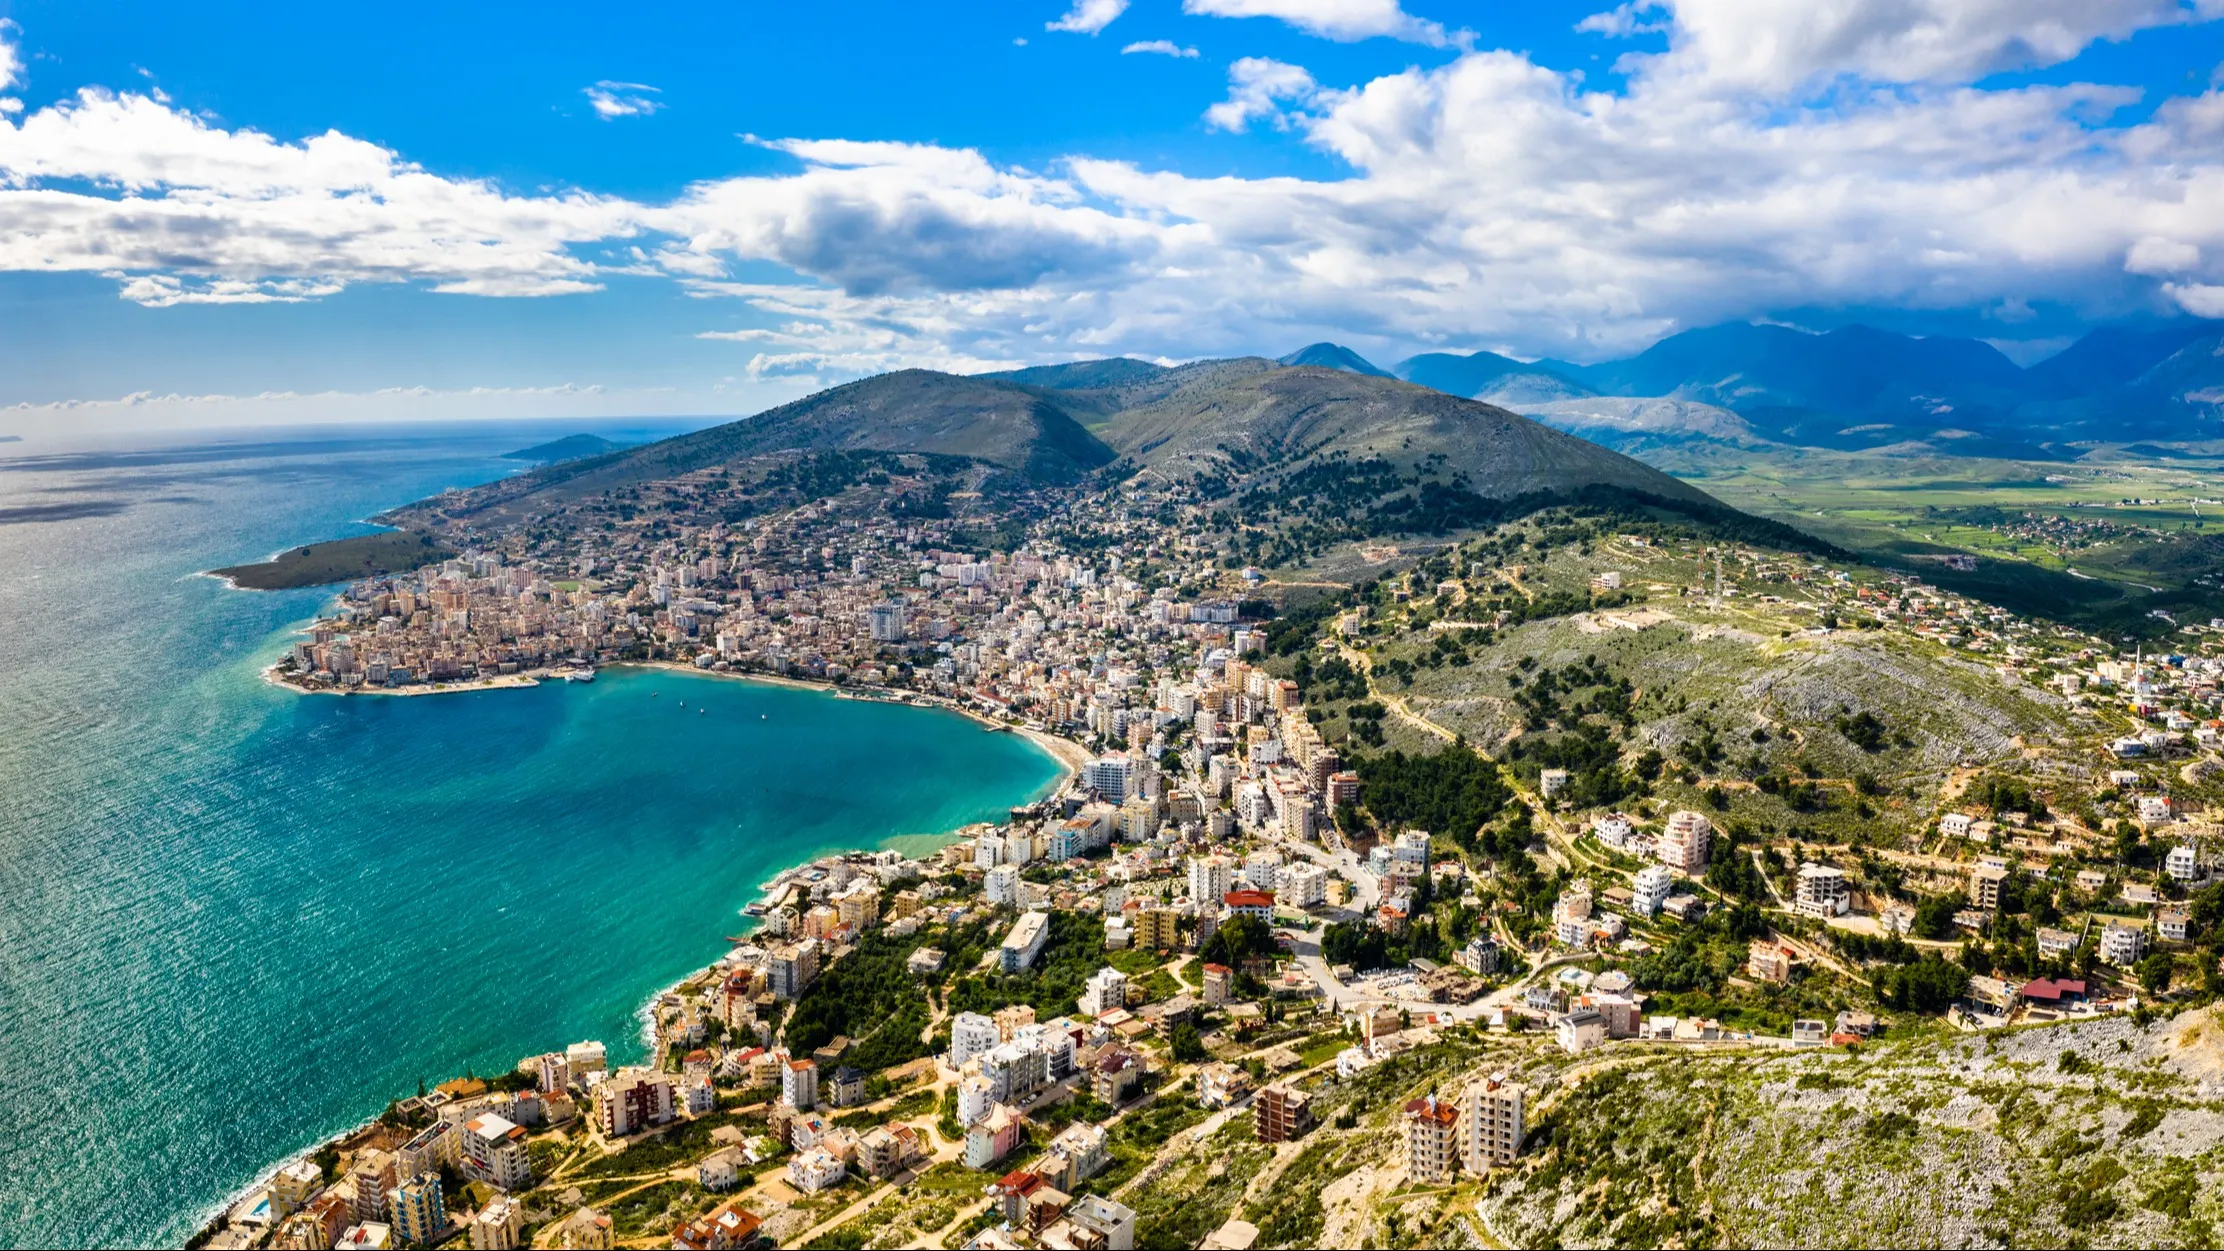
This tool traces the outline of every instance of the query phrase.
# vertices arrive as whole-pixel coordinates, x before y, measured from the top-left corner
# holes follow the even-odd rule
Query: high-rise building
[[[906,614],[903,605],[891,602],[872,606],[867,611],[869,635],[872,641],[878,643],[902,643],[906,636]]]
[[[1084,780],[1087,786],[1108,802],[1121,805],[1135,792],[1136,766],[1133,760],[1124,756],[1106,756],[1090,763],[1084,770]]]
[[[1697,877],[1703,874],[1708,864],[1711,841],[1711,824],[1703,814],[1688,810],[1679,810],[1671,815],[1657,843],[1657,857],[1663,864],[1687,876]]]
[[[507,1191],[526,1189],[532,1185],[532,1174],[524,1129],[503,1117],[492,1113],[485,1113],[465,1123],[460,1131],[459,1166],[467,1175]]]
[[[1458,1134],[1460,1115],[1456,1106],[1431,1094],[1405,1104],[1408,1175],[1412,1182],[1437,1183],[1451,1181],[1459,1169]]]
[[[623,1137],[650,1126],[667,1123],[674,1118],[675,1090],[670,1076],[648,1069],[628,1068],[602,1084],[596,1093],[597,1114],[604,1137]]]
[[[1201,913],[1208,908],[1216,908],[1233,885],[1234,865],[1227,857],[1216,854],[1191,858],[1188,865],[1188,894]]]
[[[437,1172],[424,1172],[402,1180],[387,1192],[387,1203],[391,1216],[390,1223],[399,1239],[410,1246],[429,1247],[440,1241],[448,1233],[448,1221],[444,1206],[441,1179]]]
[[[1254,1098],[1255,1135],[1258,1141],[1268,1144],[1289,1141],[1301,1136],[1311,1127],[1310,1095],[1290,1085],[1280,1083],[1263,1087]]]
[[[1523,1091],[1502,1072],[1472,1083],[1464,1094],[1462,1111],[1464,1164],[1470,1173],[1479,1175],[1494,1167],[1511,1165],[1518,1155],[1525,1135]]]
[[[815,1107],[817,1098],[818,1070],[815,1062],[807,1059],[789,1061],[782,1074],[782,1101],[788,1106],[800,1111],[809,1111]]]

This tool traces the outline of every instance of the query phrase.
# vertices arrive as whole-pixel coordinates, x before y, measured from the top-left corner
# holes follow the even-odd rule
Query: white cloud
[[[1324,86],[1302,67],[1255,57],[1231,66],[1229,96],[1207,115],[1216,128],[1279,125],[1348,171],[1338,177],[1203,177],[1076,155],[1033,170],[999,165],[975,150],[834,138],[753,140],[795,163],[782,172],[706,180],[655,204],[569,192],[520,194],[423,170],[390,150],[334,132],[294,141],[219,127],[147,97],[89,91],[0,126],[0,269],[112,274],[125,297],[152,305],[313,299],[358,282],[414,282],[442,291],[506,297],[588,290],[615,274],[661,276],[703,301],[705,337],[732,345],[740,374],[784,386],[899,365],[979,369],[1094,351],[1186,358],[1335,338],[1390,357],[1426,344],[1588,357],[1635,349],[1667,331],[1775,309],[1844,306],[1995,310],[2003,324],[2050,301],[2102,314],[2163,303],[2224,317],[2224,90],[2166,100],[2147,117],[2127,113],[2139,92],[2096,84],[1989,89],[1933,81],[1911,59],[1890,82],[1795,67],[1860,63],[1802,52],[1766,74],[1694,72],[1684,0],[1668,54],[1635,62],[1626,88],[1600,90],[1513,52],[1475,52],[1348,87]],[[1786,99],[1774,85],[1818,72],[1840,76],[1823,99]],[[734,281],[769,264],[795,282]]]
[[[1121,51],[1123,55],[1136,54],[1156,54],[1179,58],[1193,59],[1199,56],[1197,48],[1181,46],[1169,40],[1157,40],[1133,42],[1123,47]]]
[[[1294,115],[1283,112],[1284,103],[1302,105],[1312,100],[1320,90],[1309,72],[1302,67],[1268,58],[1247,58],[1238,59],[1229,69],[1229,98],[1208,108],[1204,116],[1210,127],[1233,132],[1245,131],[1253,120],[1271,119],[1278,128],[1288,129]]]
[[[360,281],[423,281],[452,292],[531,295],[586,291],[599,287],[597,267],[573,254],[574,246],[636,234],[636,212],[623,202],[578,193],[516,197],[482,181],[436,177],[383,148],[332,131],[290,144],[247,130],[225,131],[146,96],[89,90],[13,121],[0,116],[0,270],[124,274],[126,297],[156,305],[312,298]]]
[[[1629,0],[1612,10],[1593,14],[1578,22],[1574,28],[1578,32],[1595,33],[1618,38],[1644,33],[1655,33],[1669,29],[1670,23],[1663,17],[1647,17],[1648,14],[1660,15],[1666,0]]]
[[[1813,0],[1787,5],[1775,0],[1663,0],[1614,10],[1614,14],[1672,9],[1671,48],[1650,71],[1656,78],[1691,77],[1710,85],[1781,93],[1847,75],[1873,83],[1967,82],[1997,71],[2056,64],[2068,60],[2096,41],[2121,39],[2141,29],[2224,16],[2224,0]]]
[[[2172,239],[2150,236],[2137,240],[2128,251],[2124,267],[2130,273],[2153,276],[2181,273],[2192,270],[2198,265],[2201,253],[2197,246]]]
[[[1045,30],[1087,34],[1094,36],[1123,14],[1128,6],[1130,0],[1073,0],[1072,9],[1063,17],[1045,24]]]
[[[1376,37],[1385,37],[1437,47],[1465,46],[1473,37],[1471,32],[1447,32],[1441,24],[1406,14],[1398,0],[1183,0],[1183,12],[1195,15],[1236,18],[1265,17],[1278,19],[1307,33],[1332,40],[1350,42]]]
[[[6,91],[22,84],[24,80],[24,65],[18,44],[14,41],[20,30],[15,23],[0,17],[0,91]]]
[[[604,80],[582,90],[598,117],[608,122],[622,117],[650,115],[667,106],[654,96],[660,94],[660,89],[644,84]]]

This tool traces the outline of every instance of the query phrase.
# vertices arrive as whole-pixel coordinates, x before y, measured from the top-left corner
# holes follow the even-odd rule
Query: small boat
[[[707,715],[707,709],[698,709],[699,715]]]

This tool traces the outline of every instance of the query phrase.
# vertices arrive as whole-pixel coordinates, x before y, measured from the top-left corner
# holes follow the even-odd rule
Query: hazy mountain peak
[[[1278,363],[1285,366],[1315,366],[1375,377],[1393,377],[1391,373],[1376,366],[1351,349],[1331,342],[1317,342],[1280,358]]]

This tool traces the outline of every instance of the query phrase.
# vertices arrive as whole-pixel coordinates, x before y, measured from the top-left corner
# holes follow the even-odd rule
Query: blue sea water
[[[515,470],[498,453],[566,431],[513,428],[349,437],[309,432],[182,448],[0,446],[0,1245],[99,1246],[174,1244],[262,1170],[436,1079],[505,1068],[527,1053],[600,1037],[622,1058],[640,1051],[638,1010],[652,992],[717,957],[764,879],[809,855],[989,820],[1055,783],[1058,765],[1029,743],[942,712],[840,700],[818,692],[649,670],[610,670],[595,684],[409,698],[296,696],[258,676],[329,592],[237,592],[194,572],[345,532],[379,508]]]

